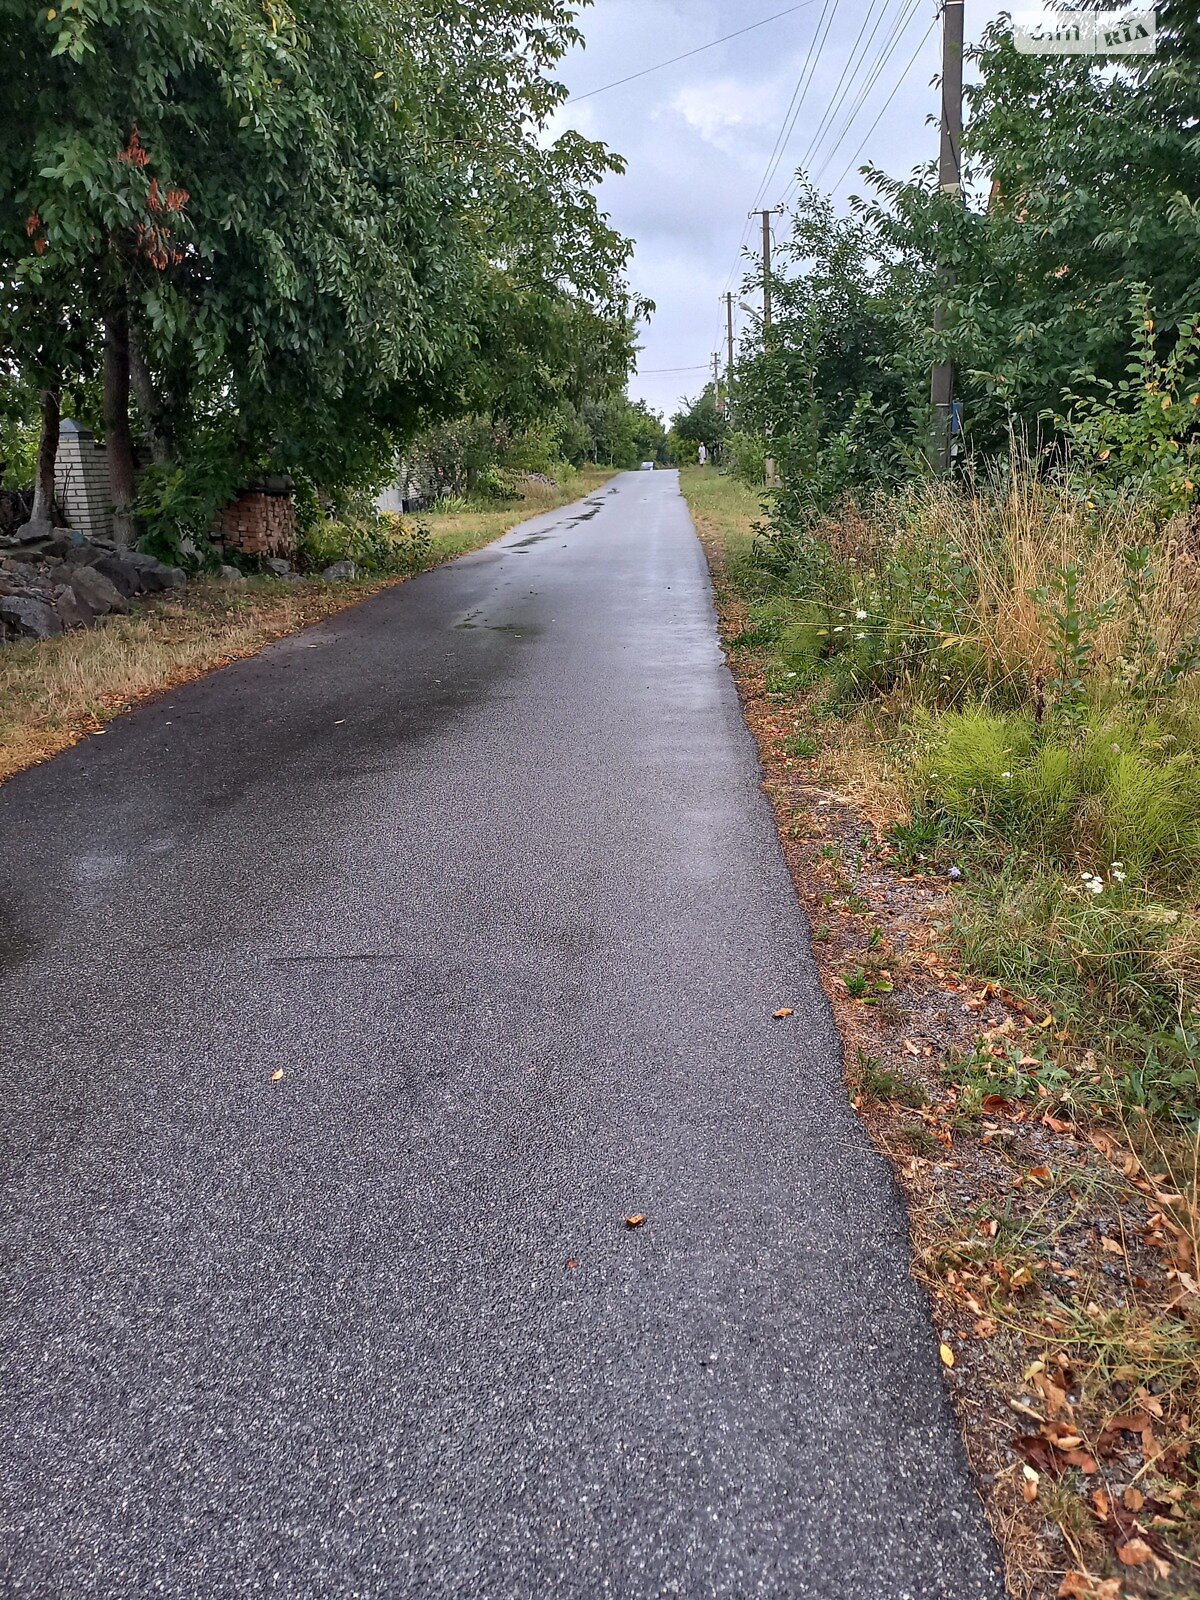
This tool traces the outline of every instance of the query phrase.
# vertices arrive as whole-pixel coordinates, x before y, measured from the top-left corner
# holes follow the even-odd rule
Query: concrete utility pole
[[[719,353],[714,352],[712,358],[712,367],[715,404],[718,410],[723,409],[722,404],[720,384],[720,360]]]
[[[724,298],[726,306],[727,321],[726,378],[727,402],[727,410],[731,409],[728,403],[731,393],[731,382],[734,363],[734,328],[733,311],[734,297],[731,291],[725,294]]]
[[[943,48],[939,181],[942,195],[962,199],[961,149],[962,125],[964,24],[964,0],[942,0]],[[932,431],[930,455],[932,464],[943,474],[950,468],[954,401],[954,369],[950,362],[934,365],[931,383]],[[943,330],[946,314],[945,300],[939,295],[934,310],[934,331],[939,334]],[[953,282],[951,271],[943,267],[938,274],[943,291]]]

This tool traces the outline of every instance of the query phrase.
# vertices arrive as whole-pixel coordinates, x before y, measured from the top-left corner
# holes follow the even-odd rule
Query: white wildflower
[[[868,618],[868,613],[865,609],[858,608],[855,613],[856,620],[860,621],[864,621]]]
[[[1001,774],[1002,779],[1007,781],[1012,779],[1012,771],[1006,771]]]

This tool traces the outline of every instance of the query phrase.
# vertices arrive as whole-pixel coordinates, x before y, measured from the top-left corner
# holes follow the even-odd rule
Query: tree
[[[541,131],[564,92],[546,74],[578,34],[562,0],[458,0],[432,7],[417,0],[178,0],[76,0],[59,12],[0,0],[13,65],[9,115],[0,134],[0,183],[11,202],[0,229],[4,300],[16,329],[74,323],[104,336],[107,439],[117,497],[126,498],[133,467],[126,426],[132,385],[159,462],[199,460],[215,485],[267,464],[305,472],[321,483],[380,474],[401,439],[438,417],[501,406],[526,415],[555,396],[555,371],[583,321],[620,347],[636,314],[622,278],[629,247],[599,214],[592,189],[618,159],[574,133],[548,144]],[[77,371],[78,352],[56,344],[46,366]]]
[[[677,459],[696,460],[700,443],[704,445],[711,458],[719,458],[728,429],[726,417],[719,404],[715,386],[710,383],[696,400],[682,400],[680,409],[672,418],[670,428],[671,447]]]

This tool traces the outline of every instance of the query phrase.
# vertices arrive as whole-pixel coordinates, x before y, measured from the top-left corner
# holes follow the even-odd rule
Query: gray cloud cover
[[[601,202],[621,230],[636,240],[633,284],[658,304],[630,391],[669,415],[682,395],[700,391],[705,371],[663,372],[659,369],[701,368],[723,344],[723,312],[718,300],[731,274],[738,287],[738,247],[794,90],[812,65],[794,132],[761,204],[775,204],[797,165],[815,143],[814,173],[828,160],[822,187],[835,182],[882,109],[882,115],[850,173],[833,191],[839,203],[863,187],[854,168],[868,158],[902,176],[936,154],[937,132],[927,121],[936,111],[940,45],[934,0],[811,0],[802,8],[710,50],[621,87],[567,104],[554,122],[606,142],[628,159],[628,172],[605,183]],[[782,11],[790,0],[598,0],[579,15],[587,47],[572,51],[560,68],[559,78],[577,96]],[[977,39],[987,21],[1005,9],[989,0],[967,0],[967,39]],[[869,93],[861,94],[868,67],[890,46],[890,53]],[[829,110],[858,63],[861,68],[832,119]]]

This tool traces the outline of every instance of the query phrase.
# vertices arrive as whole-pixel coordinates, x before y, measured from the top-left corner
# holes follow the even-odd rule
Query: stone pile
[[[27,522],[10,535],[0,537],[0,644],[23,639],[44,640],[68,629],[95,625],[106,616],[128,612],[132,598],[176,588],[185,582],[184,572],[139,552],[124,550],[104,538],[87,539],[74,529],[53,527],[49,522]]]

